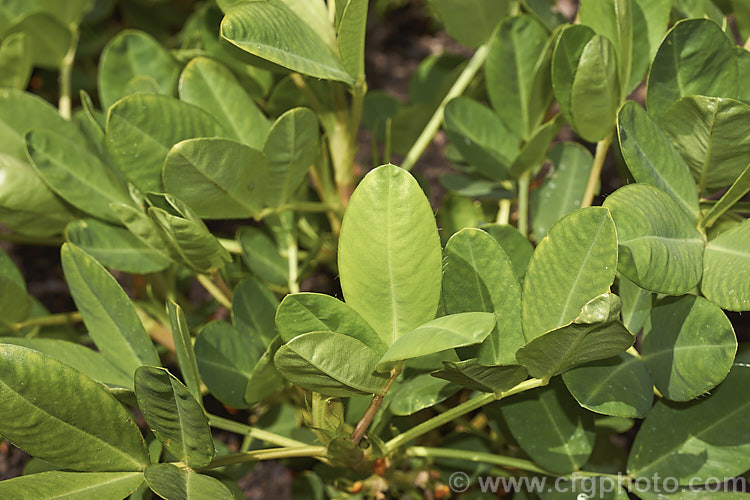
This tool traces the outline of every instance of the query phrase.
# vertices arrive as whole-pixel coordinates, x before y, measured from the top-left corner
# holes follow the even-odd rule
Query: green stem
[[[536,466],[532,461],[522,459],[489,453],[477,452],[446,448],[432,448],[428,447],[412,446],[407,449],[405,453],[407,457],[444,458],[449,458],[484,463],[506,467],[510,467],[523,470],[529,472],[552,476],[559,475]]]
[[[208,414],[209,423],[211,427],[220,429],[263,441],[279,446],[295,448],[309,446],[306,443],[273,433],[211,414]]]
[[[60,66],[59,83],[60,87],[58,105],[60,114],[65,120],[70,120],[72,116],[71,94],[72,92],[72,70],[78,43],[79,34],[77,29],[73,29],[70,44],[68,50],[62,60]]]
[[[0,241],[5,241],[16,244],[23,245],[57,246],[59,246],[63,244],[65,240],[60,237],[51,237],[47,238],[33,237],[10,233],[0,232]]]
[[[282,459],[288,458],[313,457],[324,458],[327,452],[326,448],[322,446],[302,446],[300,447],[291,447],[271,449],[234,453],[217,457],[207,466],[195,469],[198,472],[235,464],[258,461]]]
[[[222,305],[227,308],[231,310],[232,304],[230,298],[223,292],[217,284],[215,284],[209,276],[204,274],[198,274],[197,278],[199,282],[209,293],[213,297]]]
[[[80,322],[82,319],[80,312],[68,312],[37,317],[28,319],[28,320],[11,325],[11,330],[16,331],[16,332],[27,328],[71,324]]]
[[[524,237],[528,235],[529,202],[530,172],[527,171],[519,177],[517,185],[518,193],[518,229]]]
[[[445,97],[440,104],[425,128],[411,148],[402,162],[401,167],[407,170],[411,170],[422,154],[431,142],[438,131],[444,119],[444,110],[448,102],[454,98],[462,95],[486,60],[488,52],[488,45],[486,44],[479,47]]]
[[[626,353],[638,359],[641,359],[641,354],[636,350],[634,346],[632,346],[627,349]]]
[[[609,135],[597,143],[596,151],[593,164],[581,205],[582,208],[591,206],[595,195],[597,186],[599,183],[602,169],[605,159],[613,138],[613,134],[611,132]]]
[[[499,207],[497,216],[496,223],[500,225],[508,225],[510,218],[511,200],[507,199],[500,199],[499,202]]]
[[[488,393],[471,399],[412,428],[390,440],[385,445],[385,450],[388,455],[404,444],[422,435],[450,422],[456,418],[479,408],[494,401],[499,400],[512,395],[542,386],[547,385],[549,379],[529,379],[504,392],[498,394]]]

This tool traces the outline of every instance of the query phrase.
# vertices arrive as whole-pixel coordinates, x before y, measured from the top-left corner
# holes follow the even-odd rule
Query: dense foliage
[[[0,482],[0,498],[30,498],[244,498],[237,482],[259,460],[282,460],[297,471],[294,493],[302,498],[396,496],[492,495],[478,491],[486,476],[552,478],[567,489],[516,492],[514,498],[581,498],[575,485],[589,480],[586,498],[746,498],[748,494],[716,492],[720,483],[750,471],[750,368],[725,311],[750,311],[750,155],[750,55],[735,39],[750,37],[750,11],[743,0],[584,0],[572,25],[546,0],[430,0],[424,6],[456,41],[475,50],[469,60],[450,54],[427,57],[411,80],[408,103],[367,85],[364,73],[368,0],[220,0],[197,2],[90,0],[4,0],[0,2],[0,215],[3,239],[22,245],[59,245],[61,267],[77,311],[52,314],[32,295],[10,256],[0,250],[0,435],[34,457],[23,476]],[[409,173],[441,128],[450,143],[443,152],[455,170],[431,187]],[[361,124],[372,136],[373,167],[364,176],[357,164]],[[616,161],[620,188],[597,199],[607,155]],[[244,436],[240,450],[230,450],[212,428]],[[369,20],[382,23],[394,2],[380,0]],[[427,193],[446,191],[436,218]],[[560,141],[561,130],[571,130],[580,142]],[[207,292],[196,299],[196,282]]]

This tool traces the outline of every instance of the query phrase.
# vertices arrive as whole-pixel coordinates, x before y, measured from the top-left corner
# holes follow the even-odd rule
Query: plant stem
[[[77,48],[79,34],[77,29],[73,29],[69,48],[62,60],[60,65],[59,84],[60,85],[58,106],[60,115],[66,120],[70,120],[72,116],[71,94],[72,90],[71,78],[73,65]]]
[[[195,469],[198,472],[235,464],[248,462],[289,458],[310,457],[325,457],[327,452],[326,448],[322,446],[302,446],[300,447],[289,447],[234,453],[217,457],[207,466]]]
[[[197,278],[199,282],[209,293],[213,297],[222,305],[226,308],[231,309],[232,305],[230,298],[223,292],[219,286],[212,281],[211,277],[204,274],[198,274]]]
[[[217,238],[217,239],[224,249],[231,253],[238,254],[242,254],[242,249],[240,244],[237,240],[224,238]]]
[[[306,443],[273,433],[211,414],[207,414],[211,426],[216,428],[246,436],[273,444],[278,446],[291,447],[296,448],[309,446]]]
[[[626,353],[638,359],[641,359],[641,354],[636,350],[634,346],[630,346],[626,351]]]
[[[391,378],[381,394],[375,394],[369,405],[362,418],[361,418],[351,436],[351,440],[355,445],[359,443],[362,438],[369,427],[382,404],[384,398],[390,388],[402,370],[403,362],[400,362],[395,368],[391,370]]]
[[[10,329],[17,332],[26,328],[60,325],[77,323],[83,320],[79,312],[69,312],[67,313],[61,313],[31,318],[25,321],[13,324]]]
[[[530,172],[526,172],[519,177],[517,185],[518,193],[518,230],[525,238],[528,234],[529,201]]]
[[[502,399],[511,395],[546,385],[549,379],[529,379],[504,392],[497,394],[488,393],[471,399],[412,428],[390,440],[385,445],[386,453],[390,454],[402,445],[426,433],[452,421],[454,419],[479,408],[494,401]]]
[[[414,446],[407,448],[405,455],[411,457],[440,458],[449,458],[490,464],[519,469],[530,472],[552,476],[558,476],[558,474],[552,473],[537,466],[531,461],[508,456],[446,448],[433,448],[427,447]]]
[[[511,200],[507,199],[499,199],[499,205],[498,214],[496,219],[496,223],[500,225],[508,225],[510,218]]]
[[[596,151],[593,164],[581,205],[582,208],[591,206],[593,201],[598,183],[599,183],[602,169],[605,159],[613,138],[613,133],[610,133],[609,135],[597,143]]]
[[[57,246],[61,245],[65,242],[63,238],[52,237],[48,238],[32,237],[12,233],[0,232],[0,241],[5,241],[16,244],[23,245]]]
[[[287,242],[288,277],[288,287],[290,293],[299,293],[300,289],[298,279],[298,249],[297,240],[293,233],[293,229],[289,229],[286,236]]]
[[[425,128],[424,129],[405,157],[401,165],[405,170],[410,170],[415,164],[436,135],[443,121],[445,107],[450,100],[461,95],[466,89],[487,58],[488,50],[488,45],[486,44],[479,47],[440,104]]]

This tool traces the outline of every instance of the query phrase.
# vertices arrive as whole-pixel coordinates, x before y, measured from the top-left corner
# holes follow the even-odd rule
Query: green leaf
[[[30,51],[34,66],[39,66],[57,71],[71,43],[71,33],[69,29],[53,16],[44,12],[35,12],[23,17],[11,26],[4,30],[3,38],[17,33],[24,33],[30,46]]]
[[[435,317],[440,296],[441,274],[441,247],[436,225],[430,204],[416,181],[409,173],[393,165],[385,165],[372,170],[362,180],[352,196],[343,220],[339,245],[338,263],[342,290],[347,303],[372,326],[387,346],[403,335]],[[412,262],[421,262],[416,269]]]
[[[750,165],[748,165],[742,173],[737,178],[727,191],[722,196],[711,208],[704,216],[701,222],[702,226],[709,228],[728,210],[736,203],[742,199],[750,190]]]
[[[30,43],[26,34],[21,32],[5,37],[0,45],[0,87],[9,87],[22,90],[27,87],[31,76],[33,64],[31,57],[31,50]]]
[[[497,365],[487,366],[480,364],[475,358],[466,361],[456,362],[444,361],[442,369],[431,372],[432,376],[444,379],[455,383],[473,390],[484,392],[500,393],[510,389],[527,378],[528,373],[525,367],[517,365]]]
[[[234,325],[238,330],[247,332],[253,336],[258,336],[263,339],[265,345],[270,344],[277,335],[275,317],[279,303],[276,297],[270,290],[255,279],[247,279],[239,283],[235,289],[232,298],[232,320]]]
[[[549,387],[528,391],[502,403],[501,412],[513,436],[529,456],[538,464],[553,473],[566,474],[576,470],[587,461],[594,445],[594,424],[592,414],[580,408],[578,404],[568,393],[563,384],[554,379]]]
[[[549,0],[521,0],[521,4],[526,12],[528,12],[539,22],[543,24],[547,31],[551,32],[558,26],[566,22],[566,20],[562,13],[558,12],[555,8],[555,5]]]
[[[466,161],[484,176],[493,180],[502,180],[507,178],[509,169],[513,159],[517,156],[519,148],[519,141],[502,122],[490,109],[468,97],[459,97],[450,101],[445,109],[445,131],[452,144],[456,147]]]
[[[143,366],[138,368],[135,374],[135,393],[139,407],[147,424],[157,438],[172,455],[182,462],[193,468],[207,466],[215,454],[213,441],[208,421],[200,405],[185,386],[165,369],[148,366]]]
[[[557,114],[551,119],[541,125],[533,131],[530,138],[523,147],[511,166],[511,176],[517,179],[523,174],[537,168],[543,163],[550,144],[555,138],[564,124],[564,120],[563,115]]]
[[[363,79],[365,72],[365,36],[368,6],[367,0],[347,0],[338,28],[338,34],[337,43],[339,52],[343,65],[352,77],[356,79]]]
[[[400,383],[391,393],[391,402],[389,409],[393,415],[402,416],[411,415],[423,409],[431,407],[442,402],[460,390],[460,386],[438,378],[431,377],[430,374],[423,373]]]
[[[61,118],[57,110],[47,102],[38,96],[20,90],[5,88],[0,88],[0,128],[3,132],[0,136],[0,153],[11,155],[25,162],[27,161],[25,135],[33,129],[45,129],[54,131],[73,141],[81,141],[82,137],[74,125]]]
[[[114,162],[128,179],[142,191],[159,191],[161,187],[161,169],[169,151],[175,144],[183,140],[198,137],[221,137],[226,135],[222,126],[209,115],[199,108],[166,96],[151,94],[139,94],[126,97],[118,101],[110,108],[107,121],[107,148]]]
[[[482,312],[465,312],[452,314],[435,319],[424,324],[396,339],[379,361],[378,366],[379,370],[391,362],[405,360],[454,348],[481,343],[494,329],[497,317],[494,313]]]
[[[332,47],[288,6],[280,0],[268,0],[261,2],[246,2],[230,10],[221,22],[221,36],[234,45],[252,54],[294,71],[317,78],[340,81],[352,85],[354,80]]]
[[[571,122],[571,102],[573,82],[578,69],[579,61],[588,42],[595,36],[595,32],[587,26],[578,24],[567,26],[563,28],[558,39],[552,56],[551,75],[554,94],[563,114]]]
[[[151,490],[161,497],[167,500],[186,500],[194,498],[202,498],[216,500],[231,500],[235,498],[230,490],[220,481],[213,477],[197,473],[189,469],[180,468],[174,465],[166,463],[149,465],[144,474],[146,482]]]
[[[134,30],[124,30],[111,39],[102,52],[99,64],[98,77],[98,86],[102,107],[106,110],[120,99],[132,93],[129,88],[132,84],[133,80],[146,77],[155,84],[155,92],[162,94],[171,95],[177,81],[179,69],[169,53],[159,42],[145,32]]]
[[[33,130],[26,135],[27,153],[37,172],[51,189],[62,198],[83,211],[110,222],[119,222],[119,218],[110,209],[110,203],[132,204],[126,185],[118,174],[91,152],[79,141],[72,141],[54,132],[45,130]]]
[[[379,353],[384,353],[387,348],[372,327],[354,310],[346,304],[329,295],[314,293],[297,293],[288,295],[283,299],[276,312],[276,326],[283,341],[289,342],[296,336],[312,332],[329,332],[347,335],[358,340]]]
[[[288,275],[288,261],[280,255],[279,250],[275,242],[260,229],[254,227],[246,226],[239,230],[237,236],[243,251],[242,255],[250,270],[263,280],[278,285],[287,285]]]
[[[253,372],[250,383],[247,385],[244,396],[245,402],[252,405],[266,399],[282,386],[283,380],[276,368],[274,364],[274,356],[282,344],[280,337],[276,336],[270,343],[258,361]]]
[[[65,239],[80,248],[107,267],[131,273],[142,274],[160,271],[166,268],[170,262],[162,253],[149,247],[128,230],[118,226],[114,226],[92,218],[75,220],[65,227]]]
[[[0,331],[8,329],[14,331],[14,324],[23,321],[28,318],[32,311],[32,302],[26,290],[25,285],[20,285],[9,277],[4,276],[0,276]]]
[[[621,188],[607,197],[603,205],[609,210],[617,228],[619,252],[618,271],[645,290],[674,295],[683,294],[693,289],[701,279],[702,269],[703,238],[692,223],[689,217],[673,199],[661,190],[646,184],[632,184]]]
[[[256,149],[261,149],[271,124],[229,69],[220,63],[206,57],[197,57],[188,63],[183,70],[179,82],[179,94],[181,100],[197,106],[212,115],[220,123],[225,124],[230,138]]]
[[[158,224],[148,216],[148,214],[139,208],[135,208],[129,205],[119,204],[113,204],[110,208],[119,216],[121,221],[128,231],[149,248],[152,252],[169,261],[179,262],[180,258],[173,244],[169,239],[167,235],[163,233]]]
[[[746,169],[750,156],[750,139],[742,131],[750,126],[750,105],[735,100],[715,97],[691,96],[679,100],[667,110],[659,124],[688,164],[701,192],[712,192],[731,184]]]
[[[487,232],[477,229],[463,229],[452,236],[445,247],[443,263],[443,303],[447,314],[461,313],[474,311],[496,313],[498,318],[496,326],[482,344],[479,350],[478,357],[481,363],[489,365],[514,364],[516,351],[525,343],[521,323],[521,291],[510,260],[499,244]]]
[[[661,478],[674,477],[683,485],[701,483],[718,478],[731,477],[741,474],[750,467],[750,443],[746,423],[750,417],[750,401],[746,396],[746,389],[750,381],[750,367],[743,365],[734,365],[726,380],[714,390],[710,396],[688,403],[676,403],[663,400],[659,401],[644,421],[634,441],[628,461],[628,472],[635,477],[651,477],[657,472]]]
[[[131,373],[126,373],[105,358],[102,354],[84,346],[76,343],[63,340],[47,338],[0,337],[0,343],[18,345],[37,351],[68,365],[96,381],[111,386],[133,389],[133,378]]]
[[[522,279],[525,274],[534,249],[530,242],[515,227],[508,225],[488,224],[481,227],[488,232],[500,244],[512,263],[514,272],[519,281]]]
[[[631,8],[633,27],[633,49],[630,79],[626,89],[628,94],[635,90],[641,83],[649,70],[649,64],[653,59],[666,32],[669,24],[673,0],[633,0],[631,4]]]
[[[0,345],[0,397],[3,402],[3,418],[0,424],[0,433],[16,445],[35,456],[63,468],[82,471],[121,472],[143,470],[149,462],[144,440],[129,413],[109,392],[105,387],[67,365],[36,351],[15,345]]]
[[[313,332],[297,336],[278,350],[274,358],[275,366],[284,377],[303,388],[329,396],[346,397],[365,394],[381,394],[389,379],[388,374],[380,374],[373,371],[380,358],[379,353],[353,337],[329,332]]]
[[[533,190],[530,197],[530,205],[532,225],[532,233],[536,241],[541,241],[552,225],[566,215],[580,208],[584,193],[587,180],[593,164],[593,158],[590,152],[578,143],[564,142],[555,146],[547,155],[552,163],[552,170],[549,176],[544,181],[540,188]]]
[[[522,316],[525,339],[530,340],[561,326],[568,324],[576,318],[584,305],[594,297],[608,291],[614,280],[617,263],[617,238],[614,225],[608,211],[600,207],[588,207],[571,213],[552,226],[548,234],[538,245],[531,259],[524,283],[522,299]]]
[[[707,19],[690,19],[677,22],[664,39],[653,60],[648,78],[647,107],[649,114],[658,120],[665,114],[670,106],[682,97],[698,94],[708,96],[736,98],[738,91],[738,66],[733,44],[716,23]]]
[[[533,17],[526,15],[510,17],[502,22],[492,38],[485,67],[487,89],[492,106],[504,124],[519,138],[526,139],[539,124],[537,116],[532,116],[532,106],[538,104],[533,102],[532,90],[540,58],[544,55],[548,33]]]
[[[288,201],[303,180],[308,170],[316,161],[320,153],[319,144],[319,130],[318,120],[315,114],[307,108],[295,108],[281,115],[270,129],[263,148],[266,158],[268,174],[263,186],[265,201],[269,206],[276,207]]]
[[[174,344],[179,368],[186,386],[193,397],[200,403],[202,403],[200,388],[200,378],[193,344],[186,318],[182,309],[176,302],[170,299],[167,303],[167,311],[169,316]]]
[[[618,276],[618,293],[622,300],[622,315],[623,323],[629,331],[636,334],[640,331],[650,314],[655,296],[650,292],[641,288],[637,285],[623,276]]]
[[[750,284],[744,277],[750,266],[750,224],[747,220],[708,242],[704,252],[703,269],[703,279],[701,283],[701,293],[707,298],[724,309],[732,311],[745,311],[750,310]]]
[[[633,345],[635,338],[615,317],[619,312],[619,302],[616,310],[607,310],[608,318],[603,318],[597,314],[591,315],[585,306],[576,321],[535,338],[520,349],[516,354],[518,362],[527,367],[531,376],[539,378],[551,377],[564,372],[575,366],[615,356]],[[588,304],[597,303],[601,297],[597,297]],[[603,297],[617,297],[606,293]]]
[[[644,417],[651,408],[654,398],[651,379],[644,363],[636,357],[624,353],[617,356],[592,363],[575,368],[563,374],[563,379],[568,389],[581,406],[589,410],[603,414],[623,417],[640,418]]]
[[[584,139],[590,142],[595,142],[603,139],[609,135],[614,127],[617,113],[621,100],[621,84],[618,79],[617,57],[614,46],[608,39],[600,35],[595,35],[584,47],[577,65],[570,91],[570,121],[575,131]]]
[[[241,332],[227,322],[215,321],[206,325],[197,336],[194,346],[198,369],[201,377],[213,395],[221,402],[231,407],[239,409],[249,407],[245,400],[245,392],[252,379],[254,370],[265,349],[261,338],[253,337],[246,332]]]
[[[737,342],[731,323],[719,307],[701,297],[688,295],[680,297],[667,297],[657,302],[651,311],[650,320],[644,332],[642,347],[643,360],[653,379],[654,384],[665,397],[674,401],[688,401],[705,393],[720,383],[730,371],[737,349]]]
[[[80,472],[49,471],[17,477],[0,482],[0,497],[5,498],[16,498],[20,499],[31,498],[38,500],[50,500],[62,498],[73,500],[88,500],[92,498],[124,498],[131,494],[143,481],[143,474],[139,472]]]
[[[627,0],[615,0],[611,2],[601,2],[594,0],[583,0],[580,5],[579,16],[581,24],[591,27],[596,33],[605,37],[612,43],[615,49],[619,71],[618,70],[619,80],[622,84],[622,89],[627,94],[627,85],[630,81],[631,65],[634,56],[633,52],[634,40],[633,33],[634,27],[635,1]],[[666,28],[667,17],[664,26]]]
[[[22,289],[25,294],[26,292],[26,284],[23,276],[21,272],[17,267],[9,255],[0,247],[0,276],[8,279]]]
[[[218,138],[198,138],[182,141],[172,147],[167,156],[163,167],[162,176],[165,189],[185,202],[201,217],[207,219],[238,219],[256,216],[263,207],[263,194],[266,178],[265,158],[261,152],[230,140]]]
[[[61,257],[63,270],[74,301],[92,338],[99,349],[106,358],[125,373],[132,374],[139,365],[160,365],[159,357],[130,300],[115,279],[96,260],[74,245],[67,243],[62,246]]]
[[[689,500],[746,500],[750,498],[750,494],[741,492],[704,490],[692,488],[693,489],[682,489],[669,493],[662,491],[658,493],[639,489],[637,491],[638,498],[645,500],[668,500],[672,499]],[[715,485],[709,485],[714,489]]]
[[[633,101],[627,101],[620,109],[618,116],[618,134],[621,152],[629,170],[636,181],[657,187],[672,197],[693,221],[697,220],[699,211],[698,194],[688,166],[668,138],[640,105]]]
[[[185,204],[176,198],[168,194],[158,194],[152,193],[149,197],[152,205],[148,210],[149,216],[161,230],[185,264],[199,272],[206,272],[223,267],[225,263],[231,261],[231,257],[228,252],[210,232],[199,216]]]
[[[500,20],[512,12],[512,2],[505,0],[429,0],[429,4],[433,8],[444,25],[446,32],[460,43],[472,48],[477,47],[487,41]]]

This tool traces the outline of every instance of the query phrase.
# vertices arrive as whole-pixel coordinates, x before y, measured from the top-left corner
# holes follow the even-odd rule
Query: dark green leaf
[[[237,329],[262,338],[267,346],[276,336],[275,316],[279,304],[278,300],[270,290],[255,279],[248,279],[239,283],[235,289],[232,298],[232,322]]]
[[[564,123],[564,117],[558,113],[555,117],[542,124],[533,131],[528,141],[523,147],[511,166],[511,175],[516,178],[540,166],[543,162],[550,144],[554,140]]]
[[[476,391],[499,393],[510,389],[526,379],[528,373],[525,367],[517,365],[500,365],[484,366],[474,359],[458,362],[444,361],[442,369],[431,372],[432,376],[444,379]]]
[[[0,47],[0,86],[14,88],[22,90],[26,88],[29,82],[31,76],[33,64],[31,54],[31,48],[27,34],[20,32],[8,36],[4,38]]]
[[[21,499],[50,500],[64,498],[70,500],[89,500],[93,498],[124,498],[131,494],[144,481],[142,472],[81,472],[48,471],[39,473],[22,476],[0,482],[0,497],[10,499]]]
[[[288,275],[288,260],[281,256],[275,242],[260,229],[248,226],[240,229],[237,235],[237,238],[241,245],[243,252],[243,257],[249,268],[261,279],[277,285],[287,285]]]
[[[636,334],[641,330],[651,311],[654,298],[654,295],[650,292],[641,288],[637,285],[623,276],[618,276],[618,293],[622,300],[622,315],[623,323],[629,331]]]
[[[500,20],[512,12],[512,3],[508,0],[429,0],[429,4],[434,8],[443,23],[448,34],[459,42],[470,47],[477,47],[487,41]]]
[[[200,378],[194,348],[187,321],[181,307],[172,300],[167,301],[167,310],[170,320],[172,335],[179,368],[186,386],[192,395],[199,403],[202,402],[200,390]]]
[[[71,43],[72,36],[70,30],[56,18],[46,12],[34,12],[20,19],[11,26],[4,30],[3,37],[19,33],[24,33],[30,46],[30,51],[34,65],[57,70],[66,54]]]
[[[231,500],[235,498],[229,489],[216,478],[194,472],[190,469],[183,469],[171,464],[163,463],[149,465],[144,474],[148,487],[165,500],[187,500],[194,499]]]
[[[726,192],[722,196],[711,208],[704,216],[701,222],[702,225],[709,228],[728,210],[736,203],[742,199],[750,190],[750,163],[741,174],[737,178]]]

